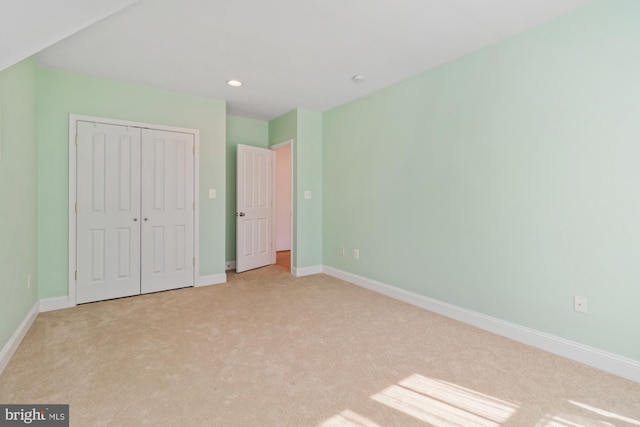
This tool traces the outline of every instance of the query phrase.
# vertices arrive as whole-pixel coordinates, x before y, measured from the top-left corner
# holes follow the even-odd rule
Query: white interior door
[[[274,152],[270,150],[238,144],[237,151],[237,207],[236,211],[237,225],[237,240],[236,271],[241,272],[275,263],[275,254],[273,236],[274,228],[273,224],[274,210],[273,198]]]
[[[77,302],[80,303],[140,294],[140,130],[123,126],[90,123],[78,121],[77,126],[77,197],[76,201],[77,241]]]
[[[143,244],[141,252],[141,293],[147,293],[190,286],[194,284],[194,192],[194,135],[190,134],[147,129],[143,129],[142,136],[142,236]]]

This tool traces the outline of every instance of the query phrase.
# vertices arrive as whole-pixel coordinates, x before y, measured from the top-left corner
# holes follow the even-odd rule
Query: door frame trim
[[[77,121],[85,121],[103,124],[133,127],[191,134],[194,136],[194,219],[194,255],[195,261],[193,283],[195,287],[198,283],[199,275],[199,235],[199,218],[200,196],[199,188],[200,166],[200,130],[125,120],[75,114],[69,114],[69,191],[68,195],[69,209],[69,241],[68,300],[68,307],[76,306],[76,299],[77,283],[75,277],[77,266],[77,252],[76,248],[77,232],[76,226],[77,218],[75,207],[77,198],[76,187],[77,178],[76,176],[77,156],[75,140],[76,140]]]

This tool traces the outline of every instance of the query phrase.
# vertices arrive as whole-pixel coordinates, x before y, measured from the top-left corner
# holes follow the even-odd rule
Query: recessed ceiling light
[[[236,80],[228,80],[226,83],[230,86],[235,87],[239,87],[243,85],[244,84],[240,81]]]
[[[359,83],[363,82],[365,79],[365,77],[363,75],[357,74],[353,76],[352,79],[354,82]]]

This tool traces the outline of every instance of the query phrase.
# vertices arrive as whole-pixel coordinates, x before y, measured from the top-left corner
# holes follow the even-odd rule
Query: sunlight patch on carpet
[[[365,417],[350,410],[344,410],[339,414],[323,422],[319,427],[380,427],[380,425],[372,421]]]
[[[631,425],[640,426],[640,421],[596,407],[572,400],[568,400],[569,403],[582,409],[585,410],[586,415],[584,416],[573,414],[548,414],[536,424],[536,427],[583,427],[587,426],[602,427],[615,427],[621,422]]]
[[[603,427],[614,426],[613,424],[606,422],[597,422],[570,414],[565,414],[561,415],[548,415],[537,423],[535,427],[596,427],[594,426]]]
[[[597,414],[605,417],[610,418],[628,423],[634,425],[640,426],[640,421],[636,419],[631,418],[598,408],[582,403],[570,400],[569,399],[569,403]]]
[[[415,374],[380,392],[371,396],[372,399],[420,420],[427,422],[437,427],[462,426],[497,427],[508,420],[517,410],[518,406],[512,403],[454,384],[439,380],[432,379]]]

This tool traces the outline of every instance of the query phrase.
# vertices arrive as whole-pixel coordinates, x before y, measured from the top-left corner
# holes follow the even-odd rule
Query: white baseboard
[[[231,270],[235,270],[236,268],[236,261],[227,261],[225,264],[225,270],[227,271]]]
[[[0,375],[6,367],[35,320],[39,313],[40,305],[37,301],[28,313],[0,352]]]
[[[58,297],[42,299],[40,300],[39,311],[42,312],[46,312],[64,309],[72,307],[69,303],[69,298],[65,296],[63,297]]]
[[[640,361],[617,355],[549,334],[466,309],[363,277],[327,266],[323,266],[323,273],[399,300],[494,333],[564,357],[607,372],[635,381],[640,383]]]
[[[321,265],[317,265],[313,266],[297,268],[293,267],[291,270],[292,275],[295,277],[301,277],[316,274],[323,273],[323,266]]]
[[[227,275],[225,273],[221,273],[216,275],[202,276],[198,278],[194,287],[200,287],[221,284],[226,283],[227,279]]]

